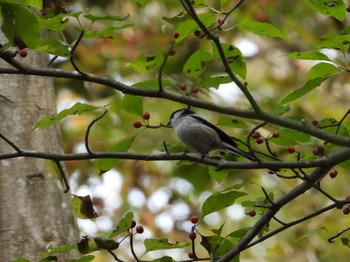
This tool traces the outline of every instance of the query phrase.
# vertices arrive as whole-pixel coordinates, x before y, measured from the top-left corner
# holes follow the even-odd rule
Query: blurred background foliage
[[[199,164],[175,162],[161,162],[122,160],[114,169],[100,176],[94,161],[72,161],[66,163],[72,186],[72,193],[82,195],[90,194],[99,217],[93,221],[78,220],[82,234],[98,235],[116,226],[125,211],[134,210],[138,224],[142,224],[147,230],[139,240],[150,235],[167,237],[172,241],[187,241],[190,228],[189,217],[193,214],[200,214],[201,203],[212,193],[244,181],[252,182],[242,189],[248,194],[242,201],[252,201],[263,196],[261,185],[277,199],[293,188],[299,181],[275,177],[266,171],[244,170],[231,170],[228,176],[219,184],[209,176],[207,167]],[[273,110],[282,98],[305,83],[308,70],[314,65],[315,61],[295,60],[287,57],[287,53],[317,50],[313,47],[321,35],[329,33],[337,33],[346,26],[333,18],[320,15],[314,11],[303,1],[252,0],[244,2],[226,21],[221,31],[216,30],[223,42],[235,44],[242,52],[247,65],[247,77],[248,87],[264,110]],[[108,76],[130,85],[144,80],[157,78],[157,70],[139,74],[127,65],[142,54],[148,55],[168,47],[172,37],[173,28],[161,18],[172,17],[183,11],[178,1],[150,1],[143,7],[136,1],[67,1],[66,8],[70,11],[85,9],[86,13],[103,16],[108,15],[129,16],[126,22],[133,25],[128,28],[115,31],[113,38],[83,39],[75,53],[75,60],[79,68],[86,72]],[[106,151],[123,139],[135,135],[136,139],[129,151],[140,153],[150,153],[164,150],[163,140],[169,145],[169,149],[176,151],[184,150],[184,146],[176,138],[172,129],[165,128],[153,129],[135,129],[131,123],[136,120],[143,121],[142,117],[124,112],[121,107],[123,95],[103,86],[66,79],[55,79],[59,111],[79,101],[103,106],[108,104],[109,113],[91,129],[90,146],[95,151]],[[348,261],[349,249],[338,241],[330,245],[326,240],[350,224],[350,216],[343,215],[341,210],[335,210],[324,214],[287,230],[241,254],[241,261],[278,261],[291,258],[297,261]],[[331,117],[339,120],[349,108],[349,74],[344,73],[326,81],[319,88],[291,104],[291,110],[287,116],[310,121]],[[239,202],[221,212],[212,214],[201,221],[199,228],[204,235],[225,222],[224,231],[228,233],[238,229],[252,226],[259,215],[252,217],[245,215],[245,208]],[[181,81],[190,86],[193,80],[182,74],[182,67],[189,56],[199,47],[207,44],[205,40],[193,35],[176,48],[176,55],[170,57],[166,65],[164,77],[173,83],[172,91],[185,94],[176,87]],[[98,116],[98,112],[66,119],[61,123],[65,153],[84,152],[84,135],[87,125]],[[279,212],[278,217],[285,222],[301,217],[327,205],[329,201],[315,190],[311,190]],[[240,92],[231,84],[216,89],[199,86],[199,93],[191,95],[225,105],[245,108],[249,106]],[[151,114],[150,124],[167,123],[172,111],[186,106],[174,102],[153,98],[143,98],[144,110]],[[236,24],[244,21],[256,21],[272,23],[286,35],[285,39],[261,37],[235,28]],[[339,168],[339,176],[334,180],[326,177],[322,185],[333,197],[344,198],[348,195],[347,172]],[[251,120],[244,120],[246,128],[223,127],[229,133],[244,140],[248,133],[259,122]],[[237,1],[227,1],[223,7],[219,1],[207,1],[219,18],[223,16],[220,12],[229,10]],[[63,35],[71,42],[77,39],[80,32],[78,24],[67,28]],[[221,116],[203,110],[194,110],[215,124]],[[292,158],[284,146],[271,145],[286,160]],[[279,127],[268,125],[259,130],[266,138]],[[55,61],[55,67],[73,70],[69,60]],[[112,261],[112,256],[102,251],[94,261]],[[311,152],[314,144],[297,145],[297,151]],[[324,50],[335,60],[343,59],[333,50]],[[107,25],[104,21],[93,24],[93,29],[101,29]],[[187,259],[187,252],[176,251],[178,259]],[[223,69],[213,65],[207,69],[217,72]],[[313,230],[317,233],[301,239],[305,233]],[[278,228],[279,224],[271,220],[270,229]],[[126,245],[117,252],[130,253]],[[253,145],[258,149],[264,151],[264,145]],[[81,19],[83,25],[88,22]],[[284,175],[293,175],[286,171]]]

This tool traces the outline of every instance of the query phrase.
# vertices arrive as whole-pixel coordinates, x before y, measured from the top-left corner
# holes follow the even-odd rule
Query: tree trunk
[[[0,261],[6,261],[20,257],[37,260],[42,252],[50,245],[55,246],[76,243],[78,234],[77,228],[69,206],[70,194],[64,194],[62,188],[55,179],[46,172],[43,159],[17,158],[0,161]],[[1,121],[0,132],[20,148],[48,152],[61,152],[61,136],[57,126],[49,128],[32,131],[33,126],[40,117],[56,113],[55,98],[52,79],[34,76],[12,75],[0,75],[0,113]],[[46,55],[40,55],[29,51],[29,55],[24,58],[18,56],[18,60],[31,66],[44,66],[48,63]],[[0,153],[11,152],[15,151],[0,138]],[[59,261],[68,261],[68,257],[64,256]],[[0,66],[10,66],[1,60]]]

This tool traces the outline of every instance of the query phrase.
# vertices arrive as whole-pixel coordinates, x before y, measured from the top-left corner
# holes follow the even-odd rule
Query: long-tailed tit
[[[236,143],[224,132],[220,129],[206,120],[202,118],[197,115],[192,111],[188,109],[181,109],[172,113],[169,124],[174,128],[176,134],[181,141],[185,144],[195,149],[204,155],[213,150],[218,149],[226,150],[238,156],[242,156],[252,161],[257,161],[256,157],[238,148]]]

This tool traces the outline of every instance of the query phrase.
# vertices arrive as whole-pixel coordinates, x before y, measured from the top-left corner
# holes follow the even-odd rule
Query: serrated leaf
[[[133,218],[134,220],[134,216],[133,212],[129,211],[130,212],[127,212],[119,222],[117,227],[118,228],[114,230],[106,233],[104,234],[103,239],[110,239],[124,232],[126,232],[131,226]]]
[[[295,59],[310,60],[318,60],[327,61],[331,61],[325,54],[318,52],[301,52],[303,53],[297,52],[293,52],[288,54],[288,57]]]
[[[47,252],[44,253],[46,254],[59,253],[63,253],[73,250],[77,249],[77,246],[72,244],[68,245],[64,245],[56,247],[52,246],[50,246],[47,248]]]
[[[340,72],[340,69],[333,65],[328,63],[320,63],[312,67],[308,73],[308,81],[300,88],[287,95],[281,102],[280,104],[285,104],[295,100],[303,96],[311,91],[317,87],[325,80],[332,75],[336,74],[336,73]]]
[[[46,159],[45,162],[45,170],[51,175],[55,178],[60,181],[62,180],[62,175],[57,165],[54,161]]]
[[[181,248],[182,248],[189,245],[188,243],[183,243],[179,242],[171,243],[165,238],[153,238],[151,239],[145,239],[144,242],[145,247],[147,252],[158,250]]]
[[[58,14],[53,17],[49,18],[44,18],[38,17],[38,21],[41,29],[46,29],[55,30],[53,31],[61,32],[67,27],[69,23],[69,19],[67,18],[67,14]]]
[[[204,202],[202,208],[202,217],[203,217],[214,212],[219,211],[227,207],[232,205],[238,198],[246,195],[246,193],[229,189],[230,190],[226,190],[219,192],[217,192],[208,197]]]
[[[183,68],[183,73],[196,79],[205,71],[205,67],[206,63],[210,61],[212,58],[211,54],[204,50],[205,49],[200,48],[189,57],[185,64]]]
[[[151,79],[153,80],[148,80],[136,83],[131,86],[134,87],[142,89],[153,90],[158,90],[159,88],[159,86],[158,79]],[[169,86],[173,86],[172,82],[171,82],[167,80],[162,80],[162,86],[165,87]]]
[[[219,183],[225,178],[226,178],[229,172],[229,170],[227,169],[216,170],[216,167],[212,166],[209,166],[208,168],[208,172],[211,177],[216,181]]]
[[[9,260],[9,262],[32,262],[30,260],[22,257],[20,258],[18,258],[14,260]]]
[[[72,108],[62,110],[62,111],[55,116],[51,117],[47,116],[41,119],[37,122],[33,128],[33,130],[37,128],[44,128],[52,125],[58,122],[64,118],[68,116],[75,115],[80,115],[86,112],[91,112],[99,108],[95,106],[78,102],[71,107]]]
[[[223,51],[227,61],[228,61],[229,65],[233,72],[237,74],[244,79],[246,78],[247,68],[246,70],[246,65],[243,59],[241,51],[236,47],[235,46],[224,43],[223,42],[222,47]],[[220,62],[222,62],[222,60],[220,54],[214,44],[212,44],[213,46],[213,52],[216,59]]]
[[[268,23],[257,22],[253,21],[248,21],[250,22],[244,22],[237,25],[238,28],[248,31],[252,32],[258,35],[272,37],[285,38],[284,34],[278,29],[273,25]]]
[[[72,195],[71,204],[70,204],[72,212],[76,217],[83,219],[92,219],[98,217],[98,214],[94,211],[91,199],[89,195],[83,196]]]
[[[319,1],[321,0],[304,0],[311,8],[320,13],[327,16],[331,16],[335,18],[340,21],[343,21],[345,17],[346,11],[346,7],[343,1],[344,0]]]
[[[320,49],[324,48],[342,50],[340,51],[345,52],[349,49],[350,43],[350,35],[342,35],[332,34],[328,34],[323,36],[319,38],[319,40],[315,45],[316,48]]]
[[[143,102],[142,97],[138,96],[130,95],[126,95],[123,97],[122,106],[122,107],[124,111],[132,114],[139,115],[139,116],[143,114]]]
[[[100,175],[108,171],[118,164],[118,161],[119,163],[120,159],[109,158],[111,159],[98,159],[97,162],[97,166],[100,172]],[[109,152],[127,152],[134,142],[135,136],[131,136],[133,137],[129,137],[122,140],[110,149]]]

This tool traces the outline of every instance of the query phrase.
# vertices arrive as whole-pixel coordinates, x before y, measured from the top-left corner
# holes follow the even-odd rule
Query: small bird
[[[238,148],[236,143],[227,134],[217,127],[206,120],[202,118],[197,115],[192,111],[188,109],[181,109],[172,113],[168,125],[171,125],[174,129],[176,134],[181,141],[185,144],[195,149],[204,155],[208,154],[211,150],[219,149],[226,150],[238,156],[242,156],[252,161],[258,161],[256,157]]]

